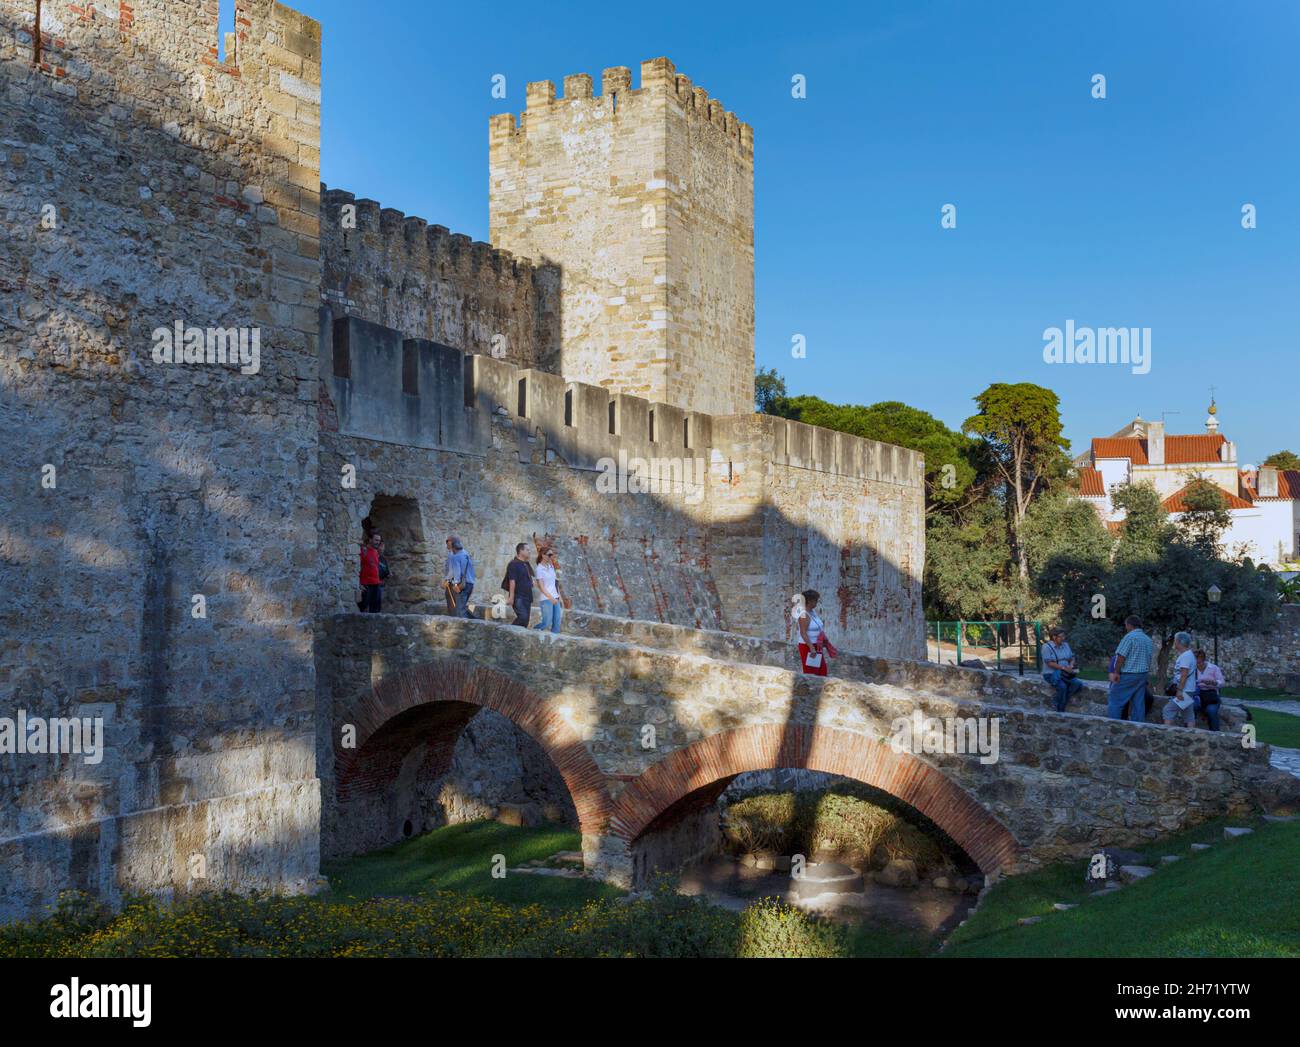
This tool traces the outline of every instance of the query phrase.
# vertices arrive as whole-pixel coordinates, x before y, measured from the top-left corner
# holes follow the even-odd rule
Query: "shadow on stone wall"
[[[319,575],[315,527],[316,431],[313,404],[296,399],[298,375],[315,376],[314,333],[271,311],[275,227],[226,185],[273,187],[265,139],[250,129],[263,63],[247,65],[246,109],[228,120],[206,91],[190,94],[203,69],[197,39],[191,56],[189,16],[137,25],[127,50],[115,21],[77,21],[64,5],[44,7],[68,22],[48,59],[63,72],[37,73],[13,43],[30,34],[6,10],[0,26],[0,211],[15,220],[0,243],[0,439],[5,451],[0,529],[0,714],[103,718],[103,762],[89,766],[79,756],[7,755],[0,823],[0,919],[31,913],[71,886],[116,903],[124,892],[178,894],[215,888],[304,890],[318,878],[318,790],[312,753],[313,685],[310,621]],[[150,332],[180,320],[200,327],[265,328],[261,371],[156,365]],[[292,12],[255,0],[251,18],[297,19]],[[151,34],[166,34],[179,52],[154,53]],[[55,229],[40,225],[45,204],[58,213]],[[56,468],[57,486],[40,485],[46,465]],[[206,617],[194,615],[193,596],[206,597]]]

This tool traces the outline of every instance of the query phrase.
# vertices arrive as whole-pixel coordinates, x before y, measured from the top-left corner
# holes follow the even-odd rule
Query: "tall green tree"
[[[1176,525],[1184,541],[1213,556],[1221,555],[1223,536],[1232,525],[1232,517],[1225,494],[1219,486],[1205,477],[1197,476],[1187,486],[1184,493],[1185,508]]]
[[[1112,505],[1124,514],[1115,554],[1116,564],[1139,563],[1152,563],[1158,558],[1160,549],[1174,538],[1175,532],[1156,489],[1148,484],[1127,484],[1114,488],[1111,495]]]
[[[1131,484],[1115,489],[1111,500],[1125,515],[1115,553],[1115,566],[1104,586],[1110,621],[1119,622],[1130,613],[1140,615],[1147,630],[1161,643],[1158,671],[1161,680],[1166,677],[1174,633],[1185,630],[1207,637],[1217,622],[1220,636],[1229,637],[1268,627],[1277,602],[1277,590],[1270,572],[1259,572],[1247,558],[1221,559],[1212,521],[1215,512],[1211,495],[1197,495],[1208,522],[1185,528],[1171,523],[1155,488],[1147,484]],[[1207,596],[1210,585],[1218,585],[1222,594],[1216,613]]]
[[[1262,465],[1288,471],[1300,471],[1300,456],[1288,450],[1282,450],[1273,454],[1263,461]]]
[[[1198,642],[1205,642],[1215,627],[1222,638],[1269,628],[1279,598],[1271,573],[1258,571],[1248,559],[1225,561],[1207,553],[1205,549],[1177,538],[1164,546],[1153,561],[1127,563],[1116,567],[1106,587],[1109,608],[1114,621],[1134,612],[1142,618],[1146,628],[1161,644],[1158,667],[1159,679],[1166,679],[1174,634],[1182,629],[1197,634]],[[1206,596],[1211,585],[1218,585],[1222,595],[1216,610]]]
[[[928,519],[926,531],[926,554],[923,588],[925,612],[928,619],[945,621],[1002,618],[1014,603],[1014,596],[1006,581],[1007,561],[1003,534],[1005,525],[1000,507],[992,500],[986,499],[976,503],[962,518],[942,512]]]
[[[1035,498],[1054,481],[1063,481],[1068,474],[1068,440],[1063,436],[1058,397],[1051,390],[1029,383],[994,383],[974,399],[980,411],[966,420],[962,430],[979,438],[1004,492],[1012,556],[1022,585],[1027,586],[1029,579],[1029,558],[1024,532],[1026,516]]]
[[[1095,606],[1094,596],[1103,592],[1105,580],[1110,571],[1114,539],[1091,505],[1062,490],[1055,490],[1037,499],[1026,515],[1025,536],[1034,596],[1033,614],[1055,619],[1072,631],[1083,621],[1090,620]]]
[[[757,413],[772,414],[777,413],[776,408],[779,403],[786,398],[787,392],[784,378],[773,368],[765,369],[759,368],[755,376],[755,409]]]

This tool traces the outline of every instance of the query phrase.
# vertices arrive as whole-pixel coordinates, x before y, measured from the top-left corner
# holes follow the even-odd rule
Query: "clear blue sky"
[[[524,108],[524,83],[620,66],[663,55],[755,128],[757,361],[784,373],[790,390],[842,402],[906,401],[957,427],[973,409],[971,398],[992,381],[1031,381],[1056,389],[1075,451],[1140,414],[1167,420],[1169,432],[1201,432],[1212,383],[1225,431],[1246,463],[1285,446],[1300,453],[1300,2],[965,2],[916,0],[852,5],[782,4],[437,3],[424,0],[290,0],[324,25],[323,181],[483,240],[488,230],[487,123],[490,114]],[[1043,329],[1069,320],[1081,326],[1152,328],[1152,370],[1043,363]],[[957,229],[940,229],[941,207],[957,206]],[[794,333],[807,336],[807,359],[790,358]],[[492,75],[507,77],[506,101],[490,97]],[[807,99],[791,98],[791,76],[807,77]],[[1241,228],[1241,206],[1257,207],[1257,229]],[[1090,97],[1095,72],[1107,77],[1107,99]]]

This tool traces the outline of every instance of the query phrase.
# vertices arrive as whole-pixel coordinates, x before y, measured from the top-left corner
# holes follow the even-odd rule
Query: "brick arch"
[[[819,726],[790,726],[779,724],[753,726],[721,732],[675,751],[645,770],[627,786],[613,807],[610,832],[630,842],[642,835],[663,812],[693,793],[744,772],[785,768],[801,768],[850,777],[905,801],[945,831],[986,874],[1002,871],[1011,864],[1020,847],[1011,832],[979,803],[944,774],[910,753],[896,753],[889,744],[855,732]]]
[[[500,671],[449,658],[431,661],[384,678],[352,708],[350,722],[356,726],[355,748],[342,749],[337,733],[335,744],[335,784],[341,799],[368,776],[367,759],[382,745],[396,722],[443,735],[447,762],[461,728],[479,708],[490,709],[504,716],[542,747],[562,777],[572,799],[583,835],[603,833],[610,813],[606,779],[576,731],[543,700],[517,680]]]

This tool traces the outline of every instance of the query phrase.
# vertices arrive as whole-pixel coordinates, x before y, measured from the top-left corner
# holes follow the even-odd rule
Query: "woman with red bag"
[[[802,614],[796,611],[800,638],[798,646],[803,673],[811,675],[828,676],[827,659],[836,656],[838,652],[825,635],[824,625],[815,610],[821,595],[815,590],[809,589],[802,592],[803,604]]]

